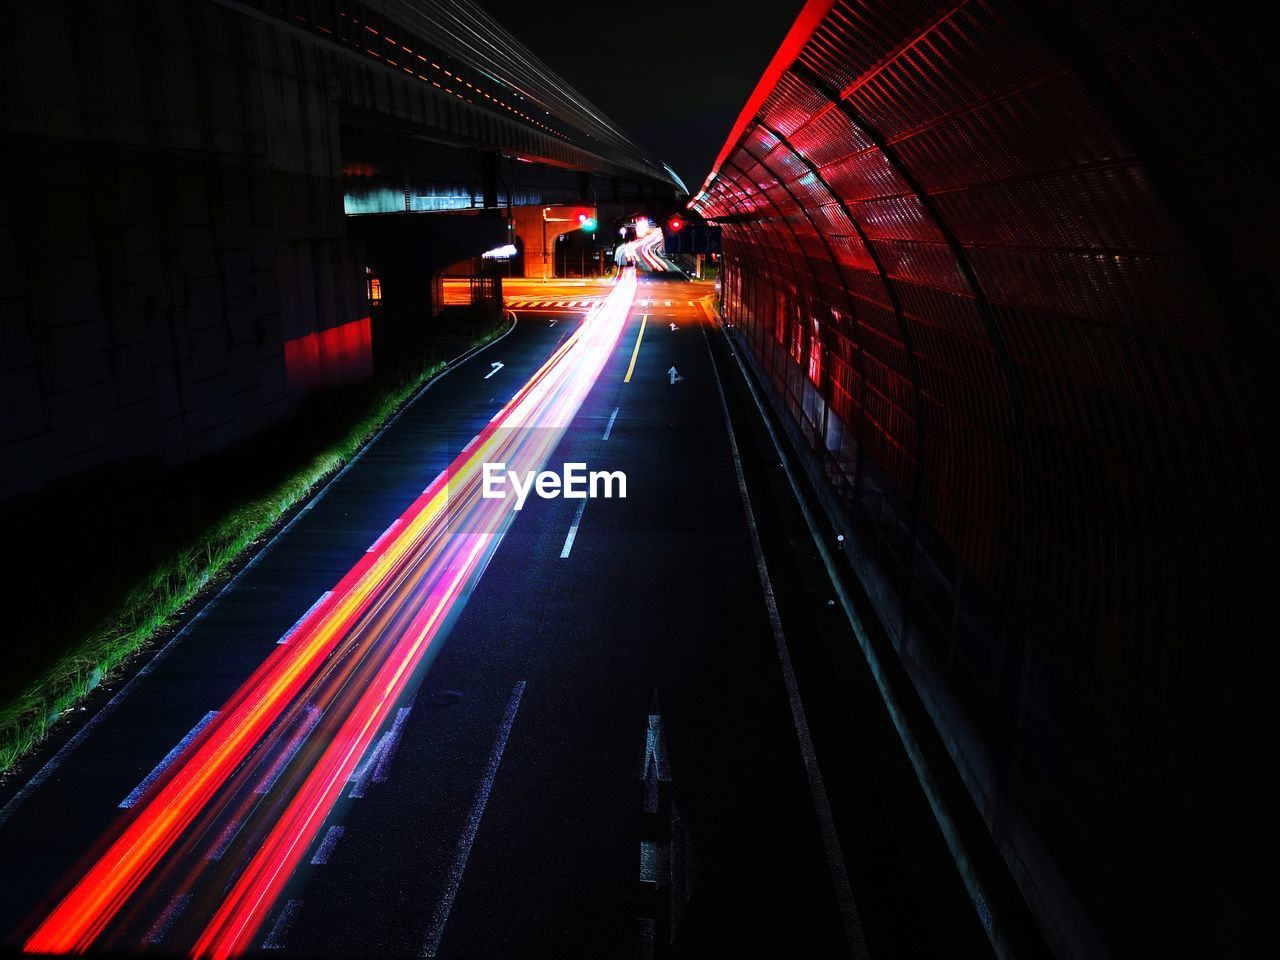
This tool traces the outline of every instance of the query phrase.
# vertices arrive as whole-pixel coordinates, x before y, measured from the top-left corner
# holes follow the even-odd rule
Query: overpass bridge
[[[5,497],[101,463],[158,456],[170,463],[200,456],[285,417],[312,385],[367,377],[380,343],[395,348],[419,338],[440,304],[434,281],[446,266],[512,242],[535,275],[570,212],[588,208],[604,219],[656,202],[671,205],[684,185],[478,7],[448,0],[379,3],[202,1],[193,3],[31,4],[14,10],[4,39],[6,112],[1,127],[7,179],[22,188],[7,195],[4,299],[14,316],[3,378],[8,402],[0,440],[33,468],[3,480]],[[380,278],[381,308],[370,321],[366,268]]]

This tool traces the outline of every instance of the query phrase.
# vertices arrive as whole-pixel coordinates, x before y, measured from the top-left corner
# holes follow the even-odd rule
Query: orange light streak
[[[278,646],[119,824],[117,835],[26,941],[25,950],[38,953],[82,952],[92,946],[198,820],[226,807],[225,792],[249,788],[252,778],[244,764],[254,756],[263,757],[289,726],[290,711],[323,702],[338,730],[304,776],[283,778],[281,789],[293,789],[277,818],[260,825],[265,832],[193,947],[196,956],[230,957],[247,950],[347,781],[412,680],[429,647],[459,609],[515,516],[506,502],[480,497],[482,464],[502,459],[512,469],[540,469],[553,452],[615,347],[635,298],[635,273],[628,271],[610,294],[403,514],[394,534],[364,556],[295,631],[288,645]],[[368,675],[356,698],[325,695],[324,681],[343,652],[368,658],[349,668]]]

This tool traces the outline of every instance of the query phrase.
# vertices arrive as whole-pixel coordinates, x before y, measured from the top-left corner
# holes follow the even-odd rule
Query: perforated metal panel
[[[1277,92],[1274,14],[1200,3],[840,1],[770,74],[768,95],[737,130],[692,208],[723,225],[725,311],[820,485],[834,519],[851,527],[850,556],[1054,949],[1067,954],[1136,944],[1146,911],[1183,901],[1191,861],[1215,868],[1214,909],[1238,896],[1222,852],[1206,841],[1167,865],[1159,834],[1181,817],[1200,816],[1239,785],[1238,758],[1260,708],[1249,662],[1276,632],[1264,594],[1275,564],[1277,293]],[[1212,777],[1214,786],[1182,780],[1190,768]]]

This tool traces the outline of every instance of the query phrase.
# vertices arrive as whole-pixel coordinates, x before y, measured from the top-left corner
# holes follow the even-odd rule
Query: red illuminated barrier
[[[285,341],[284,346],[286,369],[290,384],[296,391],[316,386],[363,380],[372,374],[372,356],[370,318],[365,317],[348,323]]]

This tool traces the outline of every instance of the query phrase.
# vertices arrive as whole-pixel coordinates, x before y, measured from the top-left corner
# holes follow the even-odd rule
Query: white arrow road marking
[[[668,372],[670,379],[670,384],[673,385],[679,381],[686,379],[679,374],[676,368],[673,365]]]
[[[695,866],[687,836],[674,798],[670,796],[669,786],[672,779],[657,692],[655,691],[647,722],[643,768],[640,777],[644,785],[644,820],[640,835],[639,880],[641,885],[656,894],[665,885],[668,889],[670,913],[664,917],[653,903],[640,909],[637,960],[653,960],[656,942],[670,940],[688,901]],[[664,837],[660,821],[669,817],[670,832]],[[669,807],[669,814],[663,814],[663,807]]]
[[[503,362],[491,362],[491,372],[485,375],[484,379],[489,379],[505,366]]]
[[[642,778],[645,784],[644,809],[646,813],[657,813],[659,782],[671,782],[671,777],[661,715],[655,703],[654,712],[649,714],[646,735],[646,746]]]
[[[670,323],[670,328],[672,332],[677,332],[678,328],[677,324],[673,322]]]
[[[549,325],[550,327],[554,327],[558,321],[558,318],[554,318],[549,321]]]

